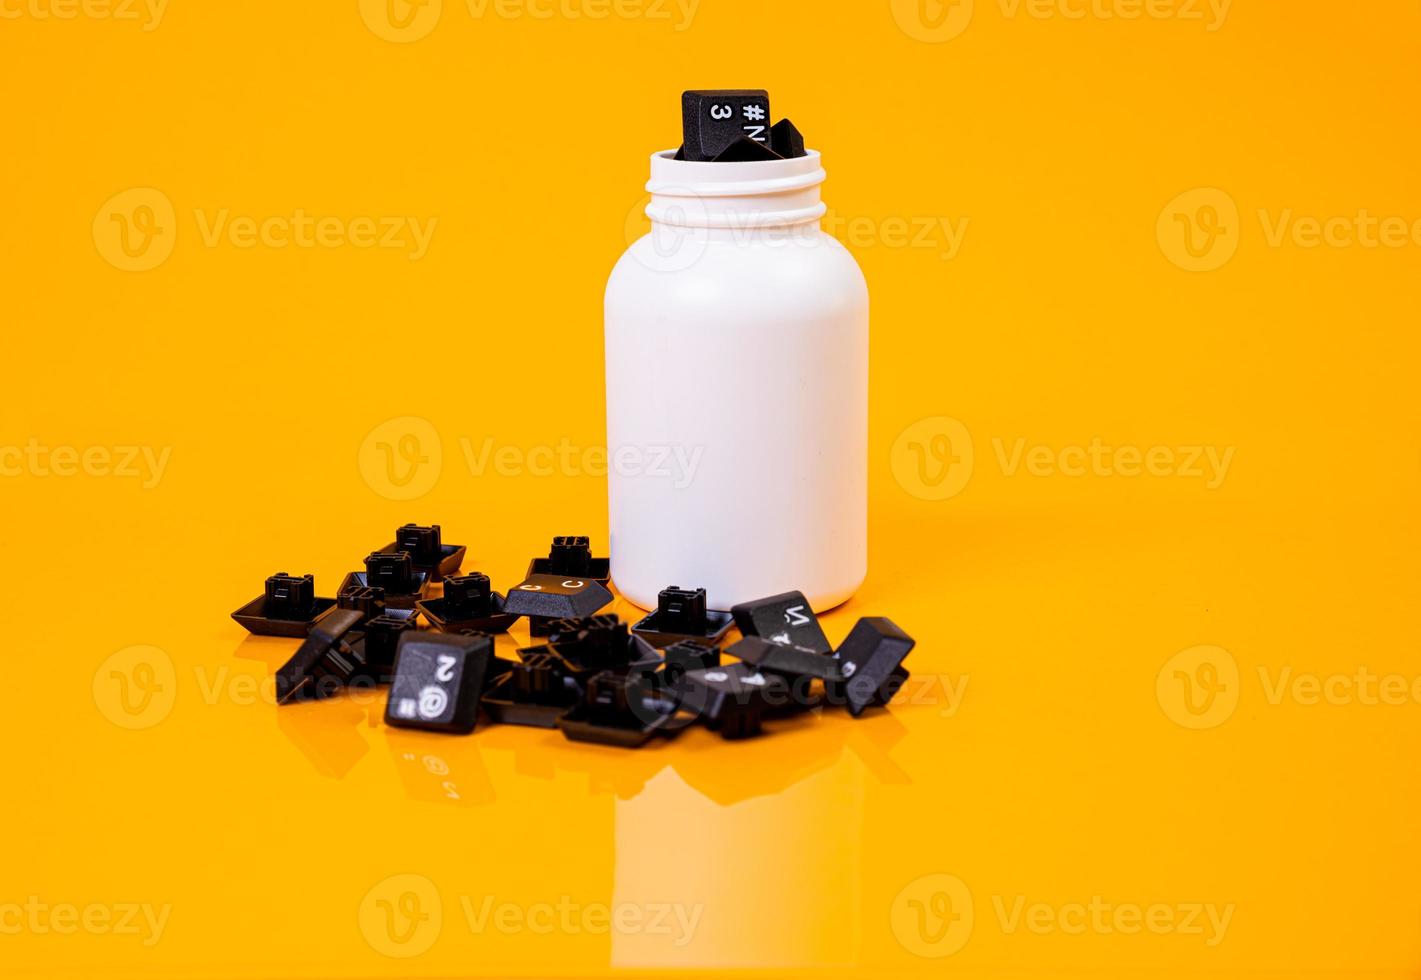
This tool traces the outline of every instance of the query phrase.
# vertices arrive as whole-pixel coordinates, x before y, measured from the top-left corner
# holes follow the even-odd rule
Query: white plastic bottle
[[[712,609],[798,588],[818,611],[846,601],[864,580],[867,557],[868,294],[863,276],[851,254],[818,226],[825,209],[818,190],[825,177],[818,152],[794,159],[729,163],[677,161],[670,150],[651,157],[651,232],[627,249],[610,276],[605,301],[611,572],[620,593],[641,607],[653,608],[659,591],[671,585],[706,588]]]

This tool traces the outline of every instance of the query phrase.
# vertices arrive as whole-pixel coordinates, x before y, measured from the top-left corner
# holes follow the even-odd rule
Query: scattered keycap
[[[363,657],[372,676],[382,683],[389,683],[393,670],[399,641],[403,635],[416,629],[415,617],[399,614],[406,611],[395,611],[395,615],[383,614],[367,620],[363,624],[363,635],[360,641]]]
[[[797,646],[785,645],[769,641],[759,637],[749,635],[727,649],[727,653],[750,665],[788,677],[804,677],[817,679],[829,683],[836,683],[845,680],[840,664],[833,656]]]
[[[522,655],[522,660],[485,695],[483,701],[486,712],[495,722],[546,728],[555,728],[558,719],[580,699],[582,689],[573,677],[566,663],[553,652],[529,652]]]
[[[915,641],[889,619],[882,617],[861,618],[834,654],[845,680],[831,688],[831,693],[842,697],[852,715],[858,718],[867,707],[887,703],[906,678],[906,672],[898,673],[902,662],[915,645]],[[886,685],[892,685],[885,695]]]
[[[717,644],[687,639],[673,644],[663,649],[663,660],[662,673],[667,684],[673,685],[687,671],[715,667],[721,664],[721,649]]]
[[[557,725],[569,740],[598,743],[626,747],[639,747],[659,731],[674,732],[680,728],[669,724],[675,717],[677,706],[675,701],[651,693],[638,673],[622,674],[605,670],[590,678],[583,699],[557,721]]]
[[[733,606],[732,613],[735,623],[744,636],[757,636],[778,644],[802,647],[817,653],[829,654],[833,649],[823,631],[807,599],[801,592],[788,592]]]
[[[589,536],[559,536],[553,538],[548,556],[531,559],[527,574],[530,578],[535,575],[550,575],[593,579],[604,585],[610,581],[610,558],[593,558]]]
[[[396,540],[382,549],[381,553],[390,554],[405,552],[411,556],[413,568],[425,572],[435,581],[457,573],[466,554],[467,546],[442,543],[441,525],[424,526],[413,524],[406,524],[396,530]]]
[[[655,648],[641,638],[629,633],[627,625],[613,613],[584,618],[555,621],[549,625],[548,649],[560,657],[580,681],[603,671],[626,673],[636,670],[640,672],[655,670],[661,664],[661,658]]]
[[[440,633],[407,633],[401,638],[385,716],[386,723],[396,727],[416,728],[451,734],[467,734],[474,731],[492,654],[492,641],[486,636],[468,636]]]
[[[519,617],[504,610],[505,599],[502,595],[493,591],[489,577],[478,572],[445,579],[442,597],[421,599],[415,607],[428,620],[434,629],[449,632],[472,630],[490,633],[504,633]]]
[[[654,646],[663,647],[688,639],[719,641],[732,626],[733,618],[729,612],[708,611],[705,588],[687,589],[672,586],[659,592],[657,610],[644,617],[631,629]]]
[[[473,732],[481,709],[493,722],[560,729],[569,740],[635,747],[699,721],[729,740],[760,734],[765,720],[841,704],[856,718],[870,707],[887,706],[910,675],[903,663],[915,641],[886,617],[861,618],[835,651],[802,592],[789,592],[737,605],[729,613],[707,610],[706,589],[670,587],[659,593],[657,607],[630,628],[616,614],[601,611],[615,598],[598,575],[607,572],[608,559],[592,557],[587,537],[555,537],[548,557],[533,559],[527,579],[503,598],[483,573],[446,574],[434,595],[428,593],[441,574],[457,572],[465,549],[441,544],[439,526],[405,525],[391,546],[366,558],[366,571],[348,574],[336,599],[317,598],[312,575],[268,577],[264,593],[231,615],[253,633],[304,638],[275,676],[278,704],[324,699],[361,684],[390,684],[385,719],[392,726],[458,734]],[[523,615],[529,618],[529,634],[546,640],[520,650],[516,660],[495,655],[495,639]],[[723,664],[720,641],[734,624],[743,637],[724,651],[736,660]]]
[[[316,597],[313,575],[293,576],[280,572],[266,579],[264,593],[231,614],[233,619],[255,635],[301,637],[306,636],[315,622],[337,605],[337,599]]]
[[[337,610],[328,614],[313,626],[309,634],[295,653],[276,673],[276,698],[279,705],[331,697],[355,680],[362,678],[371,680],[363,653],[358,642],[362,638],[358,629],[363,620],[359,612],[352,610]]]
[[[761,733],[763,718],[790,701],[790,686],[781,676],[761,671],[747,664],[739,663],[726,666],[687,671],[674,687],[681,700],[682,707],[694,713],[711,729],[728,739],[746,738]]]
[[[532,574],[523,582],[510,591],[504,602],[504,612],[530,617],[530,631],[535,636],[545,635],[548,623],[559,619],[587,617],[610,604],[614,597],[606,587],[593,578],[582,578],[545,574]]]
[[[415,569],[410,555],[406,552],[386,553],[377,552],[369,555],[365,560],[366,570],[362,572],[353,572],[347,575],[340,589],[342,593],[357,587],[377,587],[383,589],[386,609],[413,609],[418,601],[426,595],[431,581],[430,573]]]

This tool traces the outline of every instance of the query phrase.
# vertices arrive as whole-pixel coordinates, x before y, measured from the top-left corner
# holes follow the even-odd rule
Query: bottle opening
[[[820,198],[819,186],[827,178],[818,151],[811,150],[798,158],[737,162],[705,162],[677,160],[675,149],[657,152],[651,156],[651,177],[645,188],[653,196],[645,211],[653,222],[689,227],[734,228],[794,225],[817,221],[827,210]]]

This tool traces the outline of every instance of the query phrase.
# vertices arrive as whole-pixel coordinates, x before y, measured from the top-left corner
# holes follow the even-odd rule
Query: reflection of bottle
[[[863,276],[849,252],[819,228],[822,169],[817,151],[803,157],[755,162],[688,162],[660,152],[651,159],[651,232],[631,246],[615,267],[606,291],[607,394],[612,575],[622,593],[640,606],[654,608],[658,591],[672,584],[707,588],[713,609],[797,588],[821,611],[850,598],[866,571],[868,296]]]
[[[752,780],[765,795],[742,797],[732,803],[716,802],[672,767],[659,772],[634,799],[617,801],[615,815],[615,869],[612,907],[630,918],[634,910],[641,918],[638,927],[612,929],[611,965],[618,969],[715,971],[735,968],[810,970],[848,967],[861,962],[863,941],[863,831],[867,774],[851,754],[836,750],[822,759],[804,760],[791,753],[791,772],[759,773]],[[721,765],[718,773],[708,764],[697,780],[732,798],[741,787],[736,768]],[[810,827],[817,828],[812,858],[797,850]],[[797,766],[802,761],[813,767],[808,773]]]

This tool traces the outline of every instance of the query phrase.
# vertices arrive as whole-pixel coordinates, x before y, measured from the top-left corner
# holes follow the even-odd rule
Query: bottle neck
[[[651,156],[651,178],[646,187],[652,197],[645,211],[655,225],[735,231],[793,227],[817,223],[826,211],[818,188],[826,178],[818,152],[810,150],[805,157],[782,160],[731,163],[697,162],[674,160],[674,151],[664,151]]]

